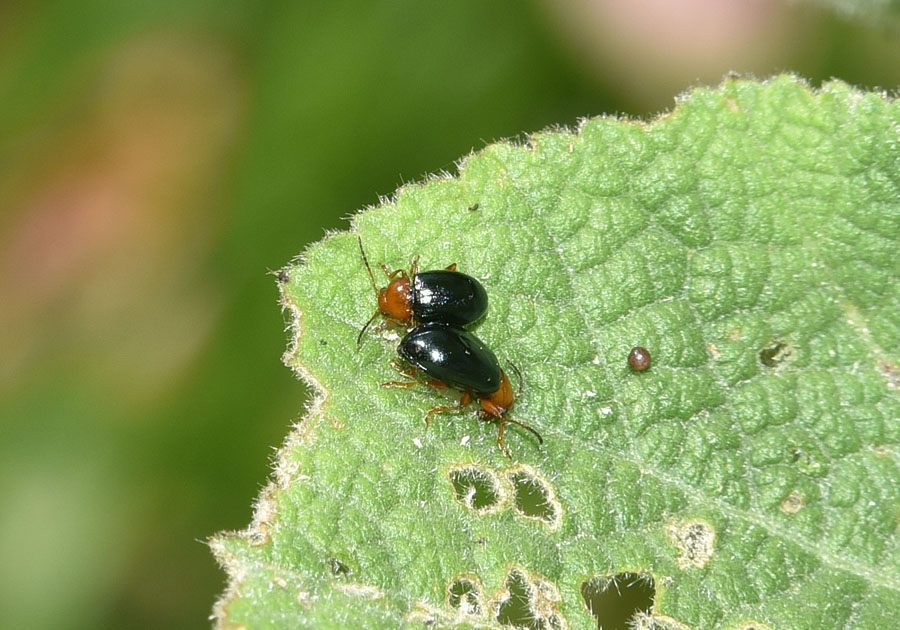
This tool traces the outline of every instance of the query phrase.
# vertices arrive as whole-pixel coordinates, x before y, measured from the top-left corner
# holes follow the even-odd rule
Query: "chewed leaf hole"
[[[483,587],[478,579],[473,576],[459,576],[449,583],[447,591],[448,595],[448,603],[450,607],[457,610],[464,615],[471,616],[481,616],[484,609],[483,605],[484,597]]]
[[[637,612],[630,627],[634,630],[692,630],[691,627],[673,618],[662,615],[654,615],[642,612]]]
[[[499,623],[516,627],[535,629],[543,628],[538,623],[529,604],[531,596],[531,588],[525,575],[518,571],[513,571],[507,578],[506,587],[509,596],[499,605],[497,619]]]
[[[759,358],[761,363],[767,367],[776,367],[790,357],[792,353],[791,349],[789,345],[780,341],[776,341],[765,347],[759,351]]]
[[[561,506],[555,495],[553,487],[532,467],[524,465],[505,470],[506,476],[512,484],[515,510],[519,515],[542,522],[552,529],[556,529],[561,521],[562,511]]]
[[[464,506],[480,514],[493,513],[502,509],[506,498],[504,490],[496,474],[491,470],[474,466],[463,466],[450,469],[448,476],[453,487],[456,500]]]
[[[507,576],[504,589],[495,601],[496,621],[501,624],[528,630],[563,630],[568,627],[564,619],[555,608],[560,600],[558,589],[552,584],[537,576],[532,576],[520,569],[513,569]]]
[[[582,583],[580,590],[583,600],[591,615],[597,619],[597,628],[603,630],[626,630],[633,627],[635,616],[640,613],[649,614],[653,606],[655,592],[653,578],[646,574],[628,573],[621,573],[613,576],[596,576]]]

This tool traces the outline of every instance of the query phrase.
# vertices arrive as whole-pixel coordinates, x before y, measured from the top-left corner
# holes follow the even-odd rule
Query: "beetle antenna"
[[[380,313],[380,311],[376,310],[372,317],[368,320],[360,332],[357,339],[357,347],[361,346],[361,342],[364,334],[368,328],[377,317]]]
[[[379,290],[376,284],[372,270],[367,259],[367,257],[363,247],[363,244],[360,236],[358,236],[358,241],[363,261],[366,267],[372,283],[373,289],[377,297]],[[367,327],[370,324],[372,320],[365,326]]]
[[[516,397],[520,397],[522,393],[523,389],[524,381],[522,374],[518,367],[510,360],[506,360],[516,373],[519,385]]]
[[[360,236],[358,236],[358,242],[362,258],[371,281],[373,289],[377,297],[379,293],[379,290],[376,284],[373,273],[365,252],[362,241]],[[380,313],[380,311],[376,309],[376,310],[372,317],[368,320],[359,333],[357,340],[357,347],[361,346],[361,342],[364,334],[368,328]]]
[[[504,417],[499,420],[503,423],[512,423],[531,432],[538,438],[539,444],[543,444],[543,439],[541,435],[534,429],[526,424],[520,422],[508,417]]]

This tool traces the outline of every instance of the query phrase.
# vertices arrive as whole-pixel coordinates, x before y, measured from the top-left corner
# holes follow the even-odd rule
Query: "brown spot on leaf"
[[[780,505],[780,509],[786,513],[791,514],[796,514],[805,506],[805,500],[803,495],[795,491],[793,491],[784,499]]]
[[[715,530],[711,524],[701,519],[694,519],[677,526],[673,524],[666,527],[666,534],[681,554],[677,561],[680,567],[685,568],[692,566],[698,568],[703,568],[708,562],[714,552]]]

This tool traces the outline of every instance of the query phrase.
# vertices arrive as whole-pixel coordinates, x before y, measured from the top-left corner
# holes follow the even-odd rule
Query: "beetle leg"
[[[447,385],[439,381],[433,380],[420,380],[403,381],[391,381],[383,383],[381,387],[388,388],[392,388],[396,387],[403,388],[410,388],[422,385],[428,386],[435,389],[446,389]]]
[[[461,409],[468,405],[471,401],[471,397],[469,393],[465,391],[457,404],[452,406],[437,406],[428,411],[425,416],[424,420],[427,428],[431,418],[435,414],[448,412]],[[442,383],[441,385],[447,386]]]
[[[498,445],[501,450],[508,458],[512,459],[511,454],[503,439],[505,431],[505,424],[510,423],[514,424],[533,433],[538,438],[539,444],[543,444],[543,438],[536,430],[526,424],[502,415],[498,416],[483,410],[478,413],[483,420],[488,421],[497,420],[499,424],[498,431]]]
[[[457,263],[453,263],[448,266],[444,269],[451,271],[455,271],[457,267]]]
[[[489,411],[487,409],[483,409],[478,412],[479,417],[486,422],[491,422],[495,420],[499,422],[498,431],[498,445],[501,450],[508,458],[512,459],[512,456],[509,450],[506,446],[503,440],[504,432],[504,424],[505,418],[501,413]]]
[[[425,385],[437,389],[443,389],[448,386],[442,382],[430,379],[418,380],[418,369],[414,366],[407,366],[393,359],[391,362],[392,367],[402,375],[413,380],[405,381],[394,381],[383,383],[381,387],[392,387],[411,388],[420,385]]]
[[[435,389],[443,389],[447,388],[447,385],[439,381],[433,380],[420,380],[403,381],[391,381],[383,383],[381,387],[388,388],[412,388],[421,385],[429,386]]]
[[[407,365],[396,360],[391,360],[391,366],[402,375],[408,378],[412,379],[416,379],[418,376],[418,370],[415,366]]]
[[[392,320],[386,318],[379,322],[373,329],[373,333],[380,334],[388,324],[388,322]],[[380,312],[379,310],[379,314],[381,314]]]
[[[543,444],[543,439],[541,435],[534,429],[528,425],[524,423],[520,422],[508,417],[503,417],[500,419],[501,425],[508,422],[509,422],[529,431],[537,437],[539,444]]]
[[[404,269],[399,269],[392,271],[383,263],[379,263],[379,265],[387,277],[389,282],[393,281],[397,277],[407,277],[407,273]]]
[[[509,365],[512,367],[518,378],[519,385],[518,390],[516,397],[520,397],[522,393],[524,384],[524,380],[521,372],[517,366],[509,360],[508,361]]]
[[[419,257],[417,254],[411,261],[409,273],[409,277],[414,277],[418,272],[418,263]]]
[[[510,459],[512,459],[511,453],[504,443],[503,439],[504,431],[504,420],[501,416],[499,419],[498,441],[498,445],[502,452]]]
[[[416,380],[412,380],[410,381],[392,381],[386,382],[381,385],[384,388],[412,388],[421,385],[425,385],[426,383],[422,381]]]

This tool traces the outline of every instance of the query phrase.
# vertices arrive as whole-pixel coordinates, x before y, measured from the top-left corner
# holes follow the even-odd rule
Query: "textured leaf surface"
[[[544,446],[517,429],[508,438],[515,462],[497,450],[495,425],[480,422],[473,410],[438,416],[426,430],[422,414],[435,404],[451,404],[450,394],[428,389],[387,389],[398,333],[370,335],[358,350],[355,335],[376,306],[353,234],[337,234],[312,247],[283,277],[283,301],[295,318],[294,343],[285,360],[320,390],[320,399],[294,429],[280,455],[274,481],[263,493],[249,531],[215,538],[211,546],[230,575],[230,586],[216,610],[222,628],[375,628],[469,627],[596,628],[579,590],[587,579],[627,572],[651,576],[657,589],[652,615],[642,617],[643,628],[896,628],[900,586],[900,394],[900,263],[900,105],[834,82],[815,93],[788,76],[765,83],[736,81],[691,93],[673,113],[649,125],[604,118],[587,121],[577,133],[538,133],[527,146],[493,145],[464,161],[459,176],[403,188],[393,201],[354,217],[371,259],[401,269],[417,253],[424,269],[453,263],[482,280],[490,297],[489,311],[474,330],[498,355],[522,368],[526,386],[511,415],[541,430]],[[638,344],[651,350],[654,365],[641,374],[626,367],[628,351]]]

